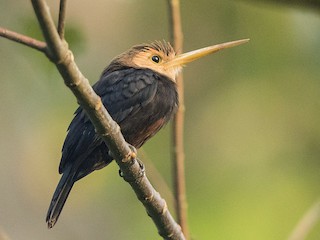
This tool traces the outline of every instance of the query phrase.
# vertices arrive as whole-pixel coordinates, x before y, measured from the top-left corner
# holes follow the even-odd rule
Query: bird
[[[93,86],[94,91],[100,96],[102,102],[113,119],[117,122],[126,141],[138,150],[144,143],[158,132],[174,115],[179,105],[176,78],[183,66],[187,63],[222,49],[239,45],[248,41],[248,39],[241,40],[224,43],[177,55],[170,43],[163,40],[145,44],[136,45],[113,59],[109,65],[104,69],[99,79]],[[74,112],[74,117],[69,126],[62,150],[59,172],[62,176],[53,195],[46,217],[48,228],[52,228],[56,224],[74,183],[96,170],[103,168],[112,162],[113,158],[107,146],[96,132],[94,127],[81,106]]]

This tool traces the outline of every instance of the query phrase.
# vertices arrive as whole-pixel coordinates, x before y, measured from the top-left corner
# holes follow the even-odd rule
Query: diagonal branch
[[[189,232],[187,220],[187,205],[186,194],[185,171],[185,163],[184,144],[183,140],[184,132],[184,90],[183,77],[181,72],[177,78],[177,87],[179,99],[179,107],[177,112],[174,118],[173,125],[173,167],[174,189],[176,204],[176,210],[178,221],[182,228],[182,230],[188,240],[189,238]],[[182,53],[183,47],[183,37],[181,19],[180,8],[180,4],[179,0],[168,0],[169,9],[170,15],[170,27],[171,41],[177,54]]]
[[[66,10],[67,0],[60,0],[59,14],[58,25],[58,33],[61,39],[64,39],[65,25],[66,14]]]
[[[138,198],[144,205],[148,214],[152,219],[157,227],[160,235],[165,239],[180,240],[185,239],[180,227],[174,220],[167,208],[166,202],[154,188],[144,174],[141,177],[141,171],[139,163],[135,159],[136,155],[125,141],[121,133],[120,128],[108,113],[101,101],[100,97],[94,92],[88,81],[81,73],[74,61],[72,52],[69,50],[65,41],[61,40],[54,24],[47,5],[44,0],[32,0],[33,7],[36,14],[50,53],[50,60],[55,63],[66,84],[77,98],[78,102],[86,112],[91,121],[95,127],[97,132],[105,142],[112,153],[124,177],[132,187]]]
[[[41,52],[46,53],[46,43],[35,39],[9,30],[4,28],[0,27],[0,36],[8,39],[22,44],[28,46]]]

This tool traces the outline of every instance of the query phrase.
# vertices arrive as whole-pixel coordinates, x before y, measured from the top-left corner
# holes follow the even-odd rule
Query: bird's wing
[[[130,115],[134,115],[140,108],[145,106],[153,100],[156,93],[158,81],[157,80],[158,76],[153,71],[146,69],[139,69],[129,68],[127,69],[115,71],[109,74],[102,75],[101,79],[93,86],[94,89],[101,98],[103,103],[114,120],[119,124]]]
[[[97,138],[94,127],[89,120],[86,115],[83,109],[80,106],[75,113],[75,115],[72,121],[69,126],[67,135],[62,148],[62,154],[61,161],[59,167],[59,173],[63,173],[65,168],[69,163],[74,164],[78,161],[79,165],[94,149],[94,148],[102,143],[101,139]]]
[[[103,103],[112,117],[116,122],[120,123],[128,116],[137,112],[142,107],[151,102],[155,95],[157,87],[157,75],[150,70],[129,68],[127,69],[118,70],[110,73],[107,72],[102,75],[100,79],[93,87],[96,92],[101,98]],[[97,147],[103,142],[96,134],[93,126],[81,107],[79,107],[75,113],[75,115],[68,129],[68,133],[63,146],[62,152],[62,156],[59,168],[59,172],[62,173],[68,163],[74,164],[77,161],[82,161]]]

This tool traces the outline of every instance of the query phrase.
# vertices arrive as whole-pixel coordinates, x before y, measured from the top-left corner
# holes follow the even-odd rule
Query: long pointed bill
[[[248,39],[243,39],[241,40],[233,41],[215,45],[203,48],[185,53],[178,55],[173,59],[170,61],[166,63],[167,67],[173,67],[182,66],[187,63],[191,62],[207,55],[214,53],[223,49],[234,47],[248,42],[250,40]]]

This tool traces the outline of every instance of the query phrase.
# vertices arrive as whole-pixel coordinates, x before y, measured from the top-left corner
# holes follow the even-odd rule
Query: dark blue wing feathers
[[[121,72],[121,74],[114,74],[114,73],[102,77],[98,84],[94,85],[94,89],[96,90],[97,94],[101,96],[103,103],[112,117],[116,122],[120,123],[127,117],[131,114],[134,114],[140,107],[145,105],[151,102],[155,95],[157,87],[156,75],[151,71],[144,69],[139,70],[130,68],[125,70],[115,71],[117,72]],[[113,79],[116,76],[121,78],[118,82]]]
[[[104,72],[100,79],[93,87],[96,92],[101,98],[103,103],[114,120],[120,124],[127,118],[135,114],[139,109],[152,101],[156,93],[157,87],[157,75],[152,71],[145,69],[138,70],[131,68],[110,72]],[[68,133],[63,146],[62,152],[62,156],[59,168],[59,172],[62,173],[68,164],[72,164],[77,161],[83,161],[86,157],[82,155],[87,155],[96,147],[102,143],[102,141],[96,134],[94,128],[81,107],[76,110],[74,118],[68,129]]]

